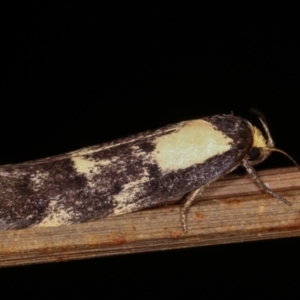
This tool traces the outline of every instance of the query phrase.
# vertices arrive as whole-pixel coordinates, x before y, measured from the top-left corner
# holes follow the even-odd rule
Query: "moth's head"
[[[252,147],[248,155],[248,161],[252,164],[250,165],[255,165],[260,163],[266,159],[271,153],[272,152],[279,152],[283,154],[289,158],[298,168],[300,171],[300,168],[296,161],[289,155],[285,152],[279,149],[274,148],[274,144],[275,145],[268,128],[266,124],[263,122],[261,118],[259,118],[261,122],[265,132],[266,136],[266,138],[258,128],[252,125],[253,139]]]
[[[248,161],[253,165],[259,164],[263,161],[270,155],[272,151],[269,149],[273,149],[274,145],[274,143],[272,139],[268,130],[268,128],[266,132],[268,137],[267,141],[261,131],[256,127],[252,125],[253,139],[252,147],[248,155]]]

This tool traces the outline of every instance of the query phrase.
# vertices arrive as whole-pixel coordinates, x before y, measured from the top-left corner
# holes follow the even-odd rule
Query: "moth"
[[[36,226],[57,226],[94,220],[113,215],[124,214],[163,204],[186,197],[181,213],[181,218],[184,231],[188,231],[186,217],[188,209],[195,197],[201,193],[205,187],[239,166],[243,166],[254,181],[258,183],[267,193],[288,205],[292,204],[268,188],[258,177],[253,167],[267,158],[272,151],[282,152],[289,157],[285,152],[274,148],[274,143],[267,127],[261,120],[265,133],[266,139],[259,129],[245,119],[231,115],[217,115],[199,119],[186,121],[145,132],[104,144],[86,148],[73,152],[34,161],[0,167],[0,230],[17,229]]]

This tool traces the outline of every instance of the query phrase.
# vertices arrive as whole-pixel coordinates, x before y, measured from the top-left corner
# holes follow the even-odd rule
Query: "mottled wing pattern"
[[[157,130],[146,132],[98,146],[94,146],[66,154],[35,161],[14,165],[8,165],[0,167],[0,229],[17,228],[22,228],[30,226],[56,226],[102,218],[112,214],[122,214],[165,203],[173,199],[179,199],[189,192],[203,185],[212,182],[236,167],[249,150],[251,146],[251,128],[246,120],[231,116],[224,126],[224,116],[216,116],[209,118],[184,122],[167,126]]]

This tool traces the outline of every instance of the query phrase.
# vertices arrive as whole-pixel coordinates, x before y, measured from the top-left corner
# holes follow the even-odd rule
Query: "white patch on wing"
[[[72,219],[74,218],[74,212],[72,208],[69,208],[67,211],[61,203],[60,205],[58,199],[54,199],[52,200],[51,200],[46,211],[47,215],[46,216],[40,223],[35,226],[38,227],[56,227],[62,225],[70,224]]]
[[[113,213],[114,215],[123,214],[136,210],[137,210],[137,205],[135,202],[139,195],[142,195],[143,191],[143,184],[148,181],[149,181],[149,175],[146,169],[145,169],[143,174],[140,178],[136,180],[123,185],[122,190],[119,194],[113,196],[113,202],[115,206]]]
[[[204,120],[199,119],[185,122],[178,124],[178,130],[169,134],[164,135],[154,140],[156,147],[152,155],[155,160],[162,171],[166,171],[177,170],[181,168],[186,168],[195,164],[203,163],[207,159],[231,149],[230,143],[234,142],[230,138],[225,136],[222,132],[216,130],[212,124]]]
[[[96,161],[92,159],[86,159],[81,156],[76,156],[71,158],[74,164],[74,167],[78,173],[85,175],[86,177],[90,177],[99,172],[99,167],[107,165],[111,163],[109,160],[104,160]]]
[[[109,160],[102,160],[96,161],[90,158],[86,159],[81,156],[74,156],[76,157],[71,157],[72,162],[73,160],[75,170],[80,174],[84,175],[86,177],[87,181],[87,187],[91,189],[95,189],[96,185],[95,181],[93,181],[93,176],[95,175],[99,175],[101,172],[101,167],[103,167],[111,163],[111,161]],[[97,188],[104,189],[106,188],[101,186]]]
[[[74,164],[74,167],[78,173],[86,175],[88,177],[89,177],[91,173],[95,173],[96,169],[96,166],[95,161],[86,159],[80,156],[78,157],[73,157],[71,158]]]

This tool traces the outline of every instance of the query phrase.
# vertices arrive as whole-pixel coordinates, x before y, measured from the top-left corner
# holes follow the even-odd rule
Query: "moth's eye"
[[[252,148],[248,155],[249,156],[249,160],[251,161],[255,161],[260,159],[261,155],[262,154],[260,149],[256,147]]]

